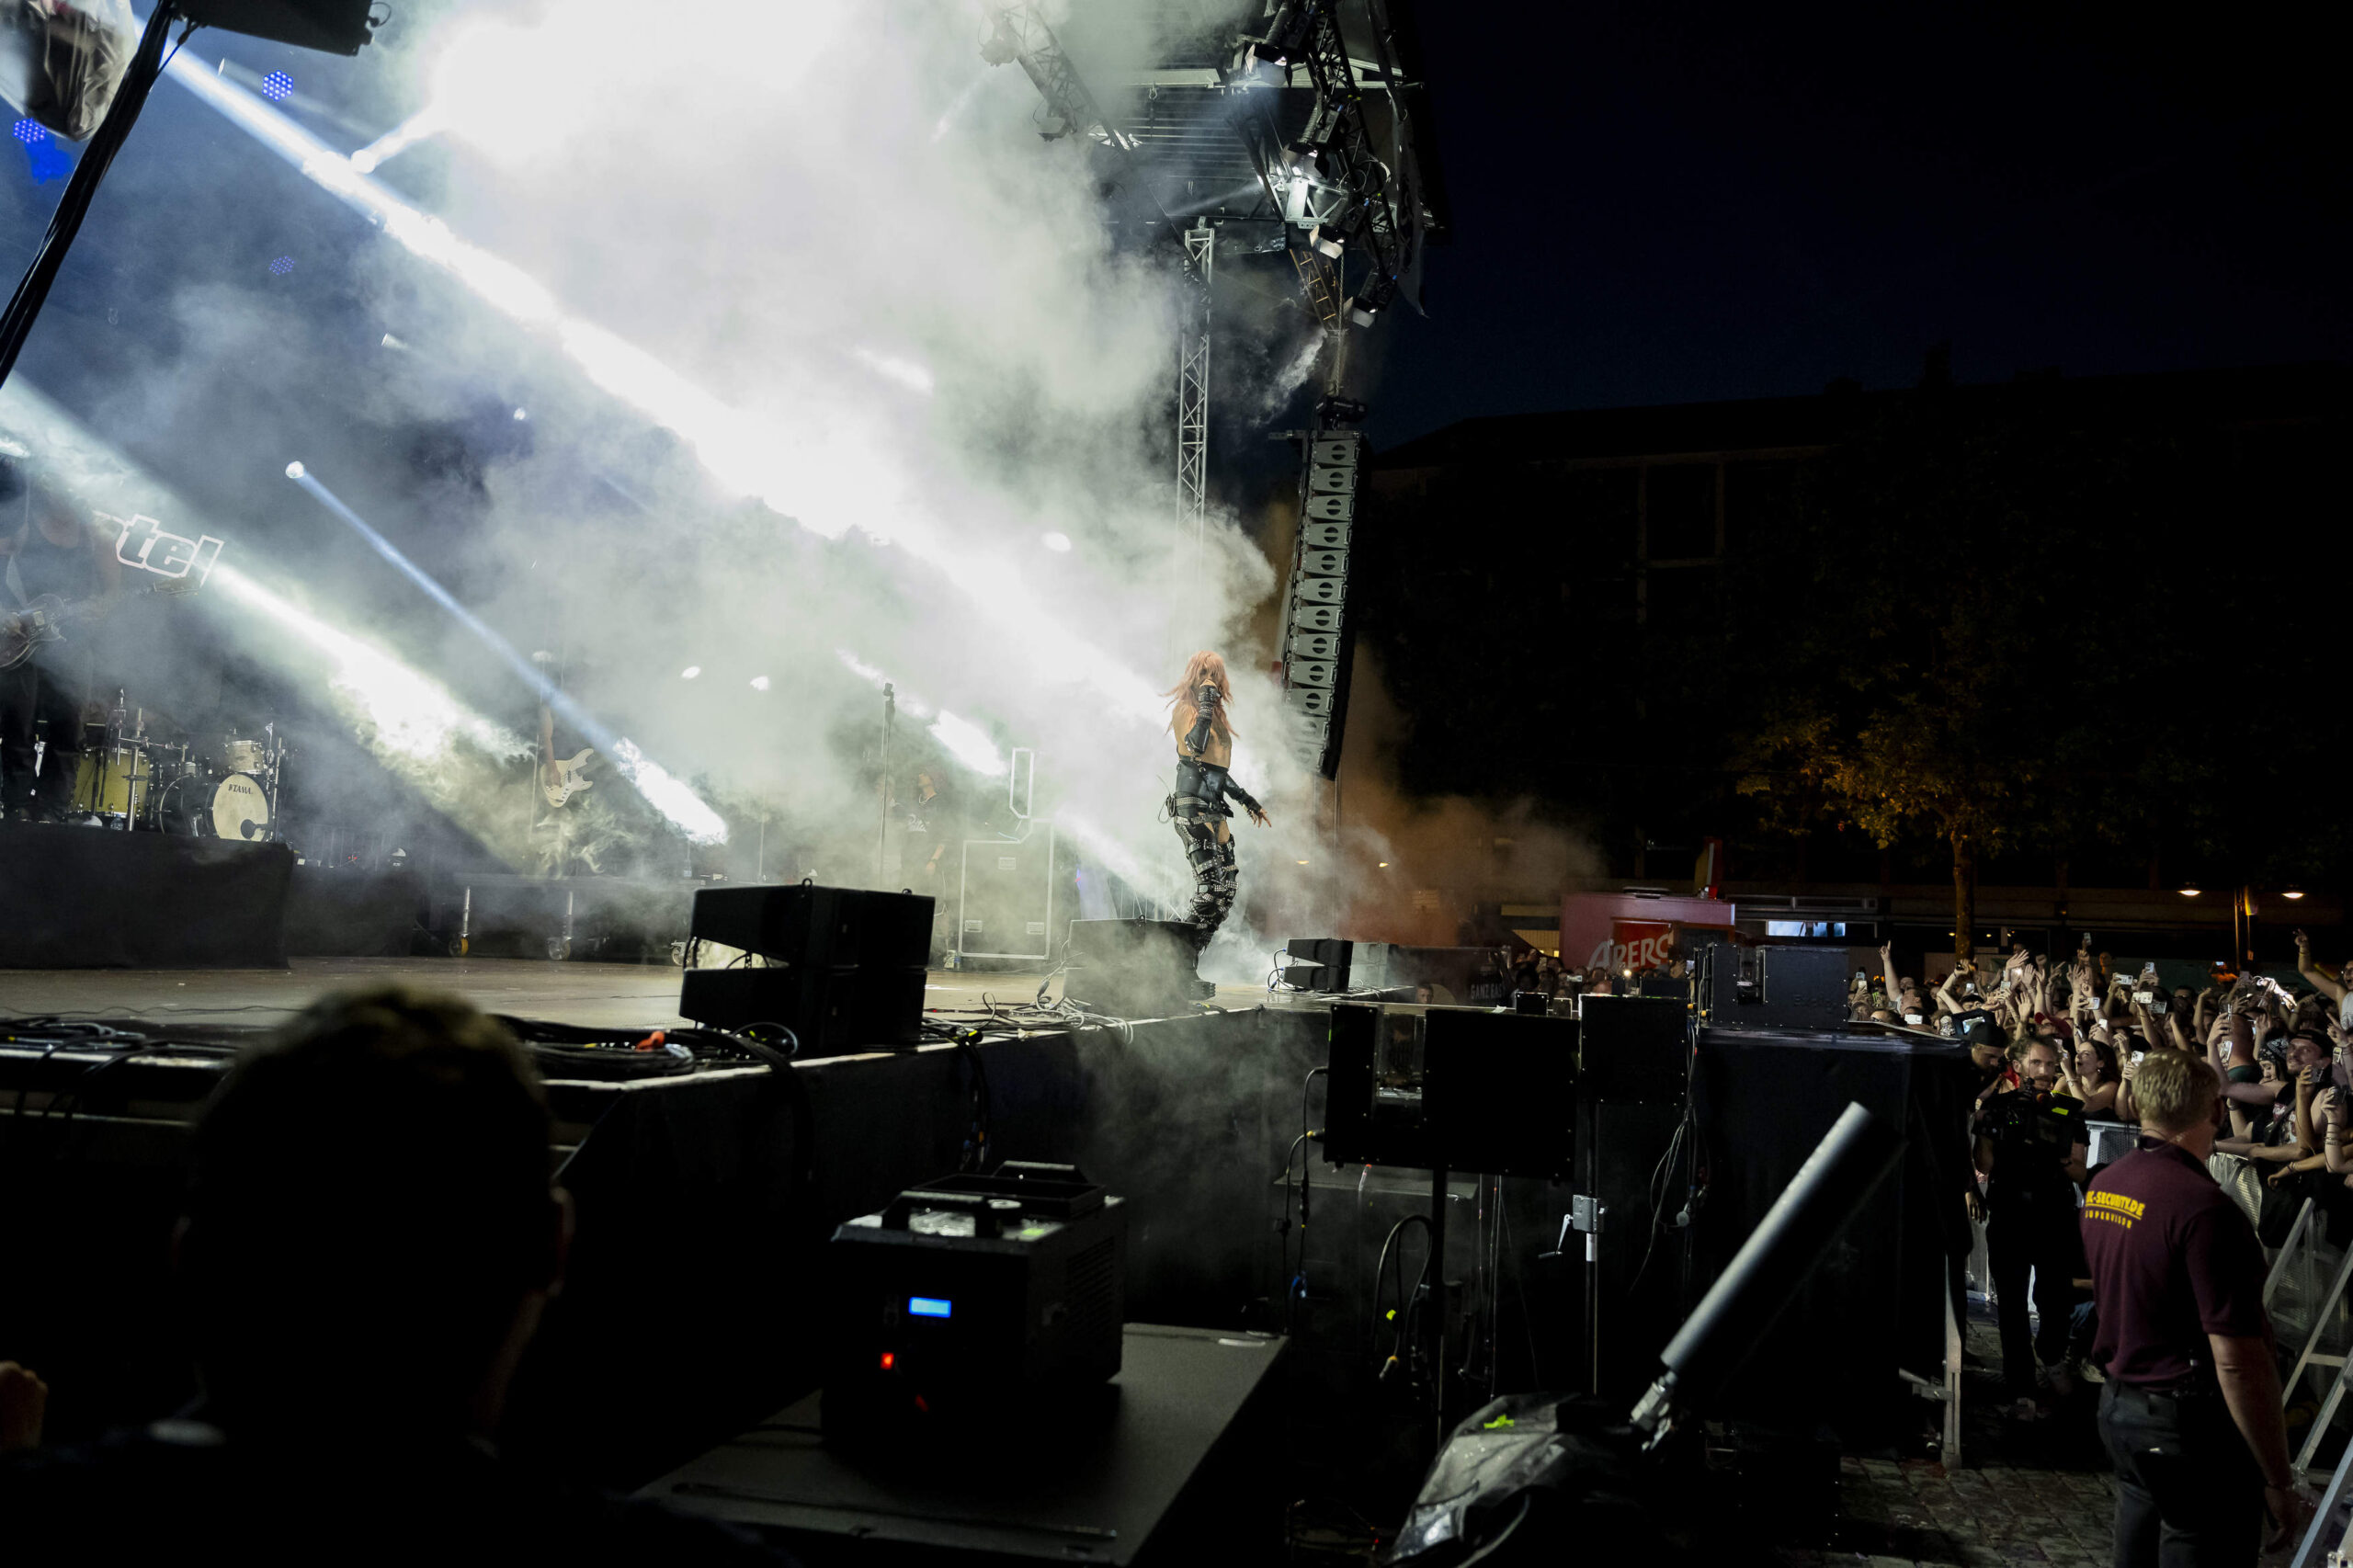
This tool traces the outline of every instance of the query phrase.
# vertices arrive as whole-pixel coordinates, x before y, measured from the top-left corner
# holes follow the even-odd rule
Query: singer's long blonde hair
[[[1180,682],[1162,695],[1168,699],[1171,710],[1171,728],[1175,729],[1177,710],[1196,700],[1199,688],[1204,685],[1215,685],[1222,699],[1212,720],[1213,732],[1230,740],[1234,733],[1228,717],[1233,701],[1233,691],[1225,664],[1219,653],[1202,650],[1190,656]]]

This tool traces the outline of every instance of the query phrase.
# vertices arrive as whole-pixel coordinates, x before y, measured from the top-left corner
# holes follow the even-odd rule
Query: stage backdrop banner
[[[145,968],[286,968],[285,912],[295,854],[286,846],[47,824],[12,824],[0,832],[0,969]]]

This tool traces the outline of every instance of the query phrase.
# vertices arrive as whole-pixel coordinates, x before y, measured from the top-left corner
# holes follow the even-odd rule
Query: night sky
[[[1813,393],[1841,375],[1878,387],[1915,383],[1928,346],[1949,340],[1959,381],[2000,381],[2025,368],[2088,374],[2347,358],[2353,341],[2344,276],[2348,240],[2346,99],[2326,40],[2304,31],[2317,13],[2120,11],[2055,20],[2052,8],[1697,6],[1596,4],[1495,8],[1423,4],[1417,25],[1454,236],[1428,257],[1425,321],[1402,309],[1386,324],[1370,431],[1389,447],[1463,417],[1499,413]]]

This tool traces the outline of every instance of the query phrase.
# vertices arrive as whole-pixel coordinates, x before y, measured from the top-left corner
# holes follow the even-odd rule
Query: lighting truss
[[[1203,221],[1182,234],[1188,263],[1184,319],[1180,323],[1176,454],[1176,476],[1180,530],[1190,537],[1197,573],[1202,569],[1206,552],[1206,476],[1209,434],[1215,229]]]

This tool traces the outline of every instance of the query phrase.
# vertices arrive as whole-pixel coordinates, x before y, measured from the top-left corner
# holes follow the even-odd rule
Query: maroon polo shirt
[[[2110,1378],[2130,1383],[2165,1384],[2190,1377],[2195,1360],[2211,1366],[2208,1334],[2234,1336],[2270,1335],[2260,1297],[2267,1267],[2254,1228],[2237,1204],[2217,1185],[2202,1163],[2176,1144],[2161,1143],[2131,1153],[2107,1167],[2089,1188],[2080,1221],[2099,1318],[2092,1358]]]

